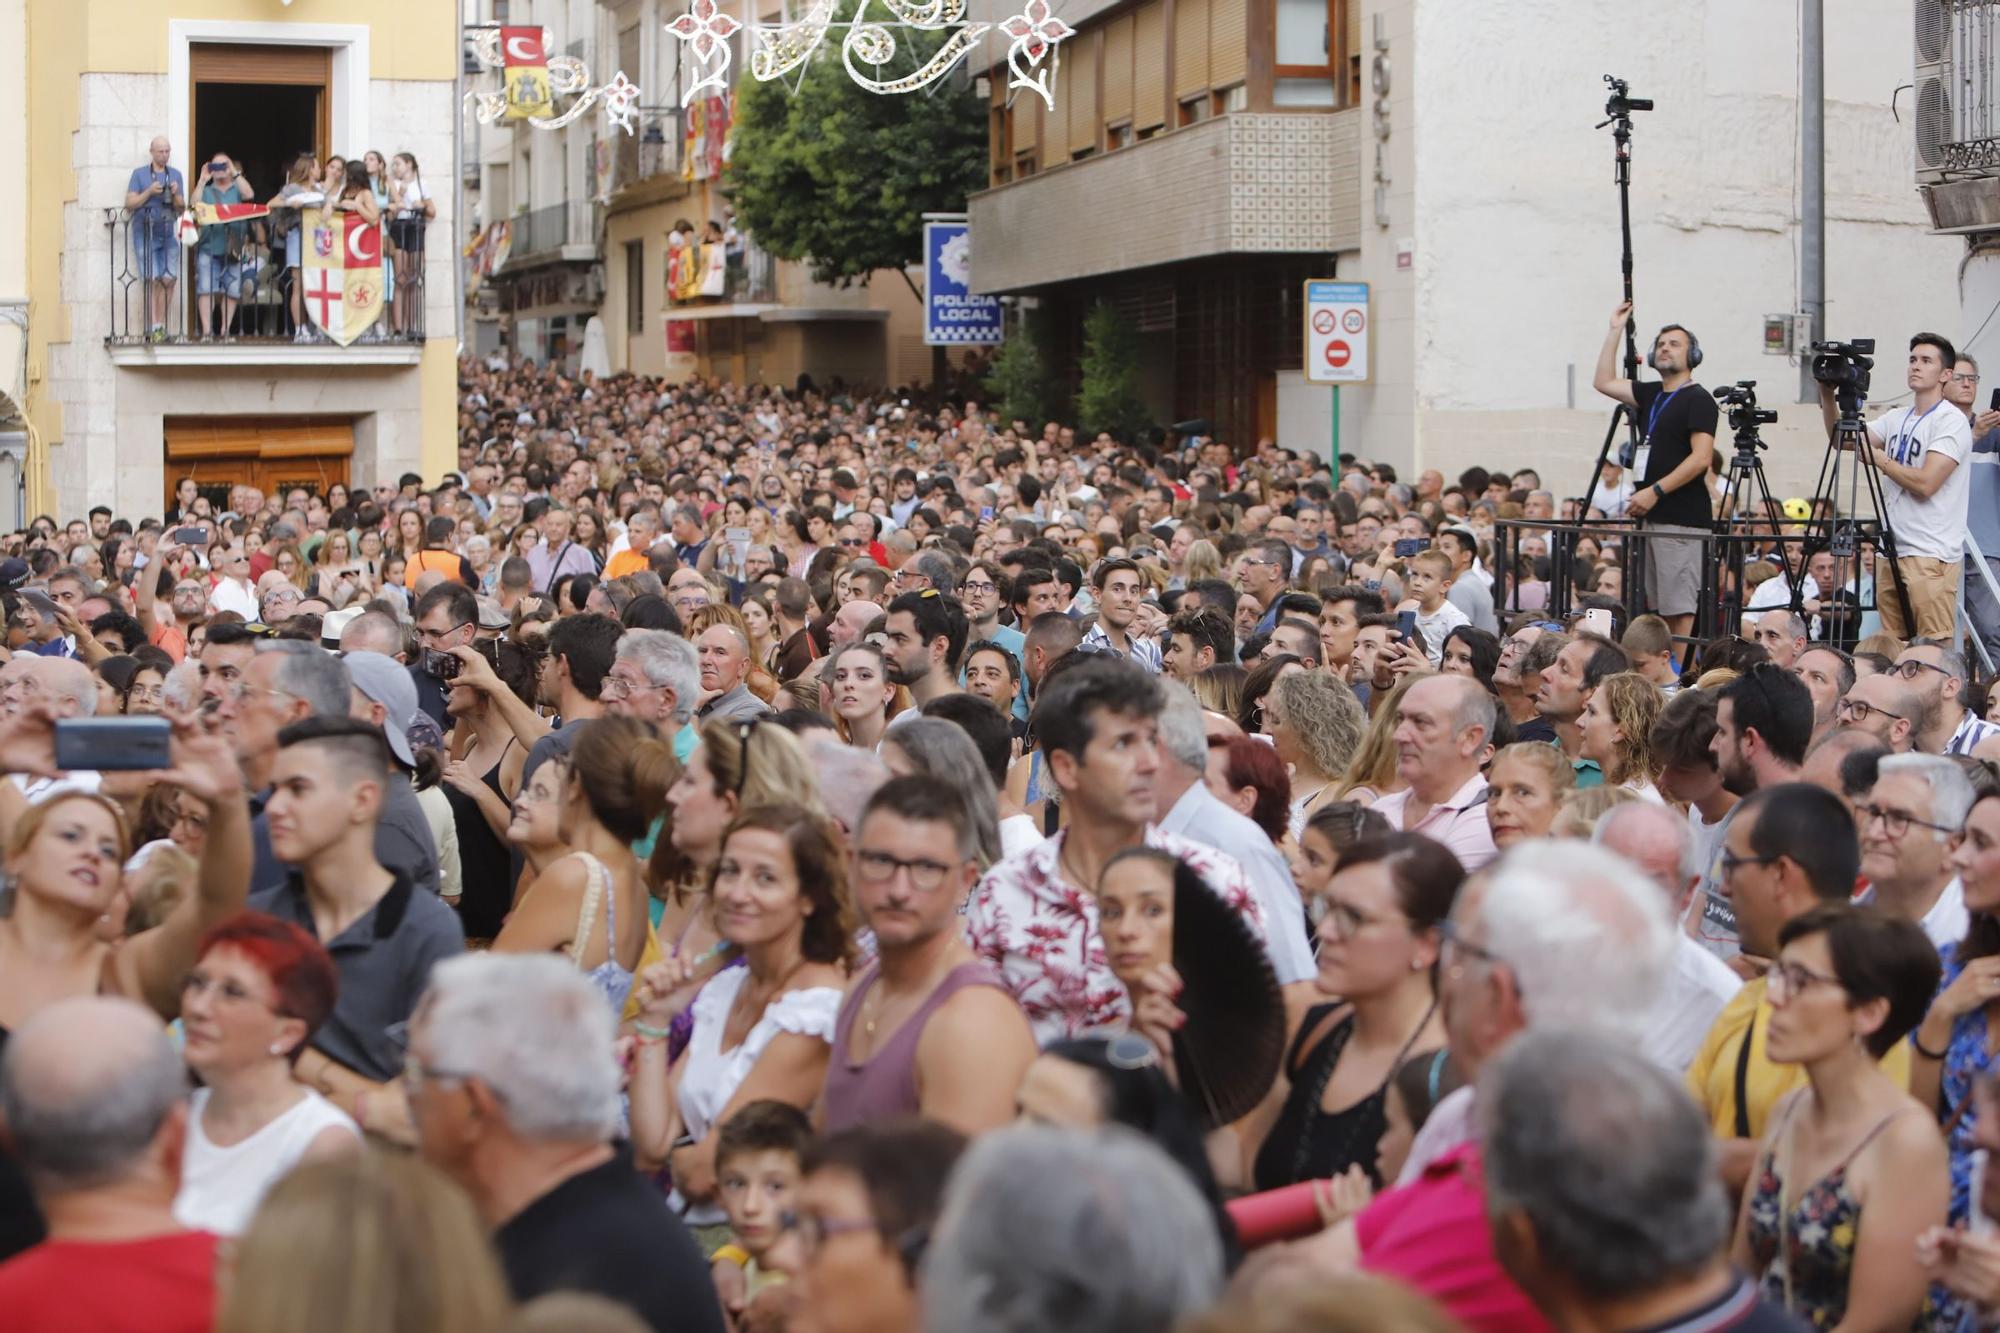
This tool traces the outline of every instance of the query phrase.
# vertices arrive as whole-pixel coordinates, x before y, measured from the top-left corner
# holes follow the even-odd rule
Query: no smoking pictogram
[[[1329,342],[1326,346],[1324,355],[1328,364],[1336,369],[1344,367],[1350,362],[1352,350],[1349,344],[1342,340],[1336,339]]]
[[[1335,316],[1331,310],[1321,310],[1314,313],[1312,322],[1314,331],[1322,335],[1331,334],[1335,328]]]

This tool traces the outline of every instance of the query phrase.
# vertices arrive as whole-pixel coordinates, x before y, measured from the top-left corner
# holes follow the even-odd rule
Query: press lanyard
[[[1910,443],[1914,443],[1916,430],[1929,415],[1942,405],[1945,400],[1941,399],[1913,422],[1909,418],[1909,413],[1915,409],[1906,409],[1904,424],[1891,439],[1889,453],[1891,458],[1900,464],[1908,465],[1909,461],[1908,451],[1901,446]]]
[[[1649,443],[1654,432],[1658,417],[1671,400],[1686,386],[1684,385],[1670,392],[1665,393],[1656,398],[1649,411],[1646,433],[1646,438]]]

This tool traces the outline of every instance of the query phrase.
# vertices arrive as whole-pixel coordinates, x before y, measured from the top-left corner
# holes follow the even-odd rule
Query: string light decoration
[[[630,135],[636,133],[641,90],[620,70],[602,86],[592,86],[590,70],[585,62],[571,55],[559,55],[546,58],[550,94],[557,99],[573,96],[574,100],[558,114],[514,120],[541,130],[561,129],[599,105],[604,109],[608,124]],[[473,55],[484,68],[496,70],[504,69],[501,28],[492,27],[470,33]],[[467,93],[467,99],[481,125],[498,123],[508,109],[505,91]],[[544,50],[553,46],[553,35],[545,27],[540,31]]]
[[[806,65],[832,28],[845,27],[840,50],[843,67],[854,84],[880,95],[900,95],[924,90],[945,77],[995,29],[1010,39],[1007,57],[1009,91],[1032,92],[1053,109],[1059,45],[1075,30],[1052,12],[1046,0],[1027,0],[1023,11],[998,24],[966,21],[966,0],[860,0],[852,20],[836,20],[839,0],[815,0],[796,23],[751,25],[756,44],[749,60],[750,74],[763,83],[782,79]],[[701,76],[683,92],[682,105],[689,105],[704,89],[726,90],[732,53],[727,39],[745,25],[717,9],[716,0],[692,0],[689,11],[666,25],[669,32],[686,45]],[[918,69],[896,78],[882,78],[883,68],[894,60],[899,49],[895,31],[948,32],[945,42]],[[870,18],[870,6],[880,4],[888,18]]]

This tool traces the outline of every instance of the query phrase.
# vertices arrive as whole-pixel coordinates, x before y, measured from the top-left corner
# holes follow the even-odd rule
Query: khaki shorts
[[[1875,569],[1875,595],[1883,631],[1899,639],[1923,637],[1950,641],[1955,633],[1958,589],[1962,571],[1961,562],[1907,555],[1896,562],[1908,591],[1912,613],[1909,617],[1896,593],[1895,579],[1887,560],[1877,557]]]
[[[1645,540],[1645,596],[1649,609],[1662,617],[1693,615],[1698,606],[1703,546],[1701,538],[1708,534],[1702,528],[1661,524],[1648,524],[1640,531]]]

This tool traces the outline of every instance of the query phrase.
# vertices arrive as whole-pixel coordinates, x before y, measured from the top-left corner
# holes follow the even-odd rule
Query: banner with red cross
[[[340,346],[349,345],[375,322],[381,311],[384,292],[384,275],[380,226],[366,223],[358,213],[309,208],[303,211],[301,261],[302,301],[310,319]]]

